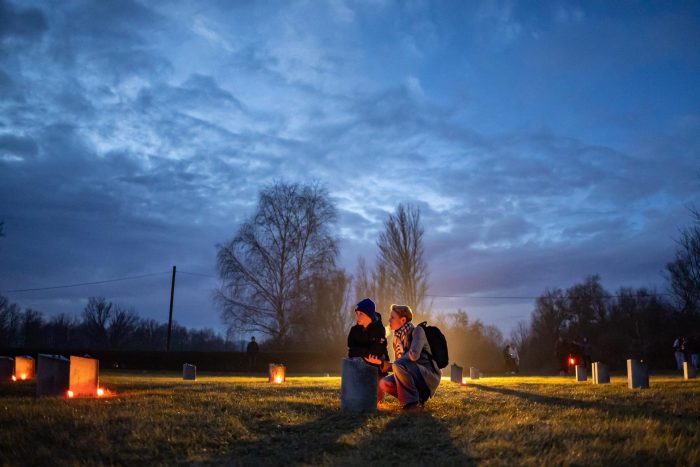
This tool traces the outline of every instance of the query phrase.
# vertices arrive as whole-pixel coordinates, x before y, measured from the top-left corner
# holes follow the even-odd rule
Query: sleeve
[[[416,326],[412,332],[412,338],[410,347],[408,353],[408,358],[413,362],[417,361],[420,357],[423,350],[427,343],[427,339],[424,331],[422,327]]]
[[[385,329],[381,323],[373,327],[372,332],[372,337],[370,345],[369,353],[377,356],[381,359],[386,358],[388,361],[388,352],[386,334]]]
[[[354,326],[350,331],[348,338],[348,358],[359,357],[367,357],[369,354],[368,348],[360,343],[357,338],[357,331]]]

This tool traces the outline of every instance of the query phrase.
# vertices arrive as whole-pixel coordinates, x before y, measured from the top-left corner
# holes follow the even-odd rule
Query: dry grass
[[[136,375],[108,373],[102,376],[102,385],[116,393],[114,397],[99,399],[34,398],[34,383],[0,383],[0,465],[103,464],[138,464],[377,465],[556,464],[574,465],[609,464],[700,464],[700,381],[683,382],[679,377],[653,378],[651,390],[629,391],[623,378],[613,378],[612,385],[600,386],[573,382],[571,378],[504,377],[482,379],[465,387],[444,381],[422,414],[403,414],[392,398],[386,410],[372,415],[355,415],[339,412],[338,394],[340,381],[338,377],[291,377],[285,385],[271,385],[261,378],[206,376],[190,383],[173,376]]]

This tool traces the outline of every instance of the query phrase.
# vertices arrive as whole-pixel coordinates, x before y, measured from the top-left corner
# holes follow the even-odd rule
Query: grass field
[[[444,380],[423,413],[405,415],[392,397],[384,410],[372,415],[355,415],[339,412],[339,377],[291,377],[284,385],[270,385],[262,378],[202,376],[195,382],[186,382],[174,376],[103,373],[100,383],[115,395],[101,399],[35,398],[33,382],[0,383],[0,465],[99,464],[141,464],[374,465],[563,464],[570,465],[613,464],[661,464],[700,465],[700,381],[683,382],[680,377],[652,378],[650,390],[628,391],[624,378],[613,378],[612,385],[600,386],[573,382],[571,377],[521,377],[483,378],[476,384],[460,386]]]

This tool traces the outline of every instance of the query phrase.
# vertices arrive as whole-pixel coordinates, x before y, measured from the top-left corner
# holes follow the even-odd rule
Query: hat
[[[365,298],[358,303],[355,308],[355,311],[360,311],[370,317],[374,321],[378,320],[377,314],[375,310],[375,304],[370,298]]]

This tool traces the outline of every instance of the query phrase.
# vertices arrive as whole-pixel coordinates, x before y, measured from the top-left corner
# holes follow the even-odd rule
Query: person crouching
[[[403,409],[413,411],[422,409],[425,402],[433,396],[440,382],[441,373],[437,365],[431,357],[431,350],[424,330],[421,326],[415,327],[412,322],[413,315],[410,307],[405,305],[392,305],[389,323],[390,328],[394,331],[393,344],[396,359],[393,364],[386,362],[381,362],[381,370],[392,369],[393,373],[381,379],[379,385],[381,391],[397,397]],[[376,364],[377,360],[370,356],[367,360]]]
[[[388,354],[387,345],[386,332],[380,314],[376,312],[374,303],[370,298],[365,298],[358,303],[355,308],[356,321],[356,325],[352,327],[348,336],[348,358],[361,357],[369,364],[378,368],[378,376],[379,380],[387,375],[387,371],[382,371],[382,362],[388,362],[389,358]],[[377,403],[379,404],[383,398],[383,392],[378,389],[377,394]],[[370,362],[366,359],[371,355],[376,357],[376,362]]]

